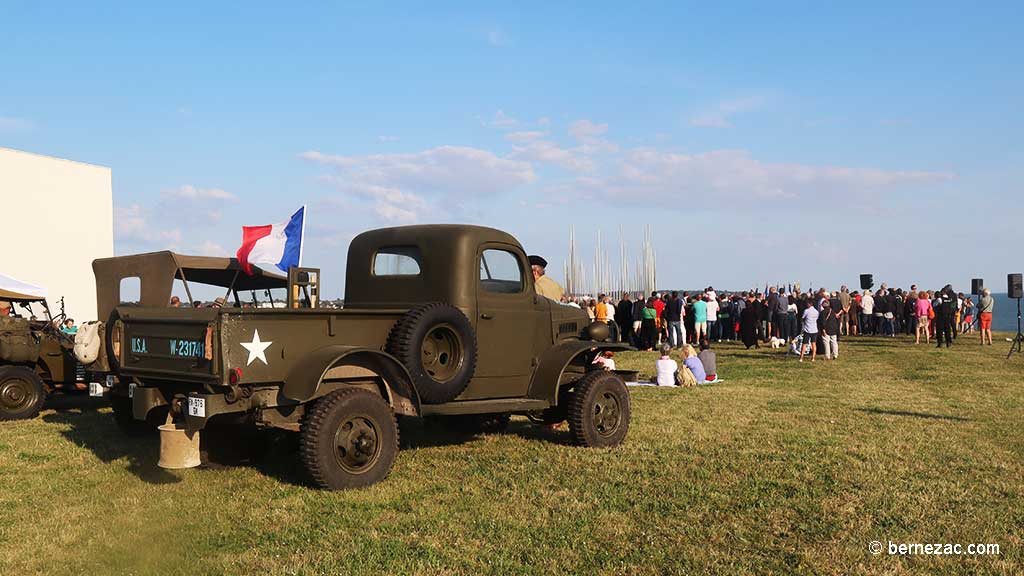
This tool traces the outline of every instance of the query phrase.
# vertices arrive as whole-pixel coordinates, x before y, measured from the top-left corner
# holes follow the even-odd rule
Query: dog
[[[769,342],[772,349],[775,349],[783,347],[786,345],[786,341],[780,338],[772,337]]]

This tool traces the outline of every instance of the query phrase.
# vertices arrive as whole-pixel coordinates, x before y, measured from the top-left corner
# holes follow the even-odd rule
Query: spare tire
[[[437,404],[451,401],[463,392],[474,374],[477,357],[477,344],[472,326],[464,314],[453,306],[443,303],[430,303],[413,308],[394,324],[388,336],[386,351],[394,356],[409,370],[413,383],[423,403]]]

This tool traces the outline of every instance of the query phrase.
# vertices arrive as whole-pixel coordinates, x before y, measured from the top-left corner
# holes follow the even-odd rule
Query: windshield
[[[14,302],[12,309],[13,316],[33,320],[48,320],[46,308],[42,301],[33,301],[31,302]]]

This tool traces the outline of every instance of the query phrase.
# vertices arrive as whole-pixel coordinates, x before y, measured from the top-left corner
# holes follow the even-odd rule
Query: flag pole
[[[302,266],[304,247],[305,232],[306,226],[307,212],[306,210],[307,206],[308,205],[304,204],[301,209],[303,215],[302,224],[302,228],[300,234],[300,241],[299,260],[298,264],[300,268]]]

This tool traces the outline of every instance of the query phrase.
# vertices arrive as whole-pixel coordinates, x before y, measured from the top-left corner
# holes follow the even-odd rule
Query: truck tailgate
[[[191,313],[188,318],[168,316],[165,310],[154,314],[148,314],[141,309],[122,313],[123,330],[121,358],[122,362],[121,371],[128,375],[147,375],[159,378],[207,381],[218,378],[213,347],[214,339],[215,314],[208,318],[200,318]]]

